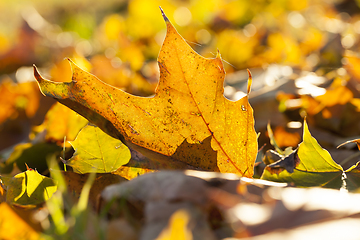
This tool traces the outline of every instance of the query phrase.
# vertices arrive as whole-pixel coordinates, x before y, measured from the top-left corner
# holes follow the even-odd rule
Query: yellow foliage
[[[169,225],[168,228],[164,229],[160,234],[156,240],[192,240],[193,238],[191,231],[188,228],[188,226],[190,218],[189,214],[184,210],[178,210],[172,215],[169,221]]]
[[[39,233],[33,228],[22,218],[6,203],[4,202],[0,204],[0,239],[4,239],[21,240],[25,239],[28,240],[39,240]]]
[[[0,103],[1,107],[0,110],[0,123],[4,122],[7,118],[16,118],[18,115],[18,111],[22,109],[28,117],[32,117],[36,112],[39,106],[39,102],[40,96],[36,88],[36,84],[33,82],[25,82],[20,84],[16,84],[12,82],[8,79],[3,81],[0,86]]]

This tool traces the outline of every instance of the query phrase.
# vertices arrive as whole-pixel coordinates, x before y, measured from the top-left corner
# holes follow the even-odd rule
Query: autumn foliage
[[[283,231],[285,239],[310,236],[333,237],[335,229],[322,230],[321,226],[339,225],[342,232],[353,234],[347,227],[359,224],[358,194],[360,187],[359,149],[360,115],[358,36],[360,22],[356,4],[346,1],[336,4],[323,1],[255,1],[205,1],[182,2],[135,0],[92,5],[100,17],[89,12],[72,12],[71,4],[81,9],[81,3],[68,3],[61,7],[70,11],[59,26],[51,22],[63,14],[54,10],[52,17],[34,2],[34,7],[24,8],[17,42],[11,43],[11,39],[0,31],[0,70],[2,74],[0,88],[0,157],[0,239],[222,239],[233,237],[237,239],[270,238]]]

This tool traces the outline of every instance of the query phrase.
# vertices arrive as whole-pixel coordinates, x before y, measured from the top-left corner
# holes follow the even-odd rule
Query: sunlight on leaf
[[[64,160],[65,163],[73,168],[76,173],[89,173],[91,172],[106,173],[114,171],[129,161],[131,157],[129,149],[119,140],[111,137],[95,126],[87,125],[80,132],[74,141],[70,142],[75,150],[75,152],[72,158],[68,160]]]
[[[343,186],[342,176],[343,170],[341,166],[334,162],[328,151],[322,148],[318,143],[315,138],[312,137],[309,131],[306,121],[304,121],[304,126],[303,141],[299,146],[299,147],[290,158],[283,159],[266,167],[261,179],[279,182],[286,182],[295,184],[297,186],[302,187],[319,186],[339,189]],[[291,170],[286,170],[285,166],[292,166]]]
[[[16,211],[10,207],[7,203],[0,203],[0,239],[7,239],[18,240],[22,239],[33,240],[38,240],[40,234],[35,229],[30,226],[28,222],[16,213]]]
[[[298,170],[311,171],[315,170],[320,171],[324,171],[337,172],[343,170],[341,166],[334,162],[331,156],[328,151],[322,148],[318,143],[315,138],[311,136],[306,121],[304,121],[304,126],[303,141],[300,145],[298,150],[298,154],[301,161],[306,161],[306,165],[300,165]]]
[[[73,69],[73,81],[65,83],[56,83],[43,79],[35,69],[35,76],[44,95],[54,97],[61,103],[71,108],[84,116],[111,136],[125,140],[127,145],[139,151],[151,159],[159,161],[170,160],[180,161],[193,166],[206,170],[237,173],[250,178],[253,174],[253,167],[257,152],[257,144],[254,126],[253,111],[246,96],[235,102],[227,100],[223,95],[223,85],[225,74],[220,54],[215,59],[206,59],[196,53],[177,32],[164,14],[167,27],[167,35],[159,55],[158,60],[161,73],[155,96],[151,98],[136,97],[101,82],[94,76],[82,70],[70,61]]]
[[[56,184],[53,179],[46,177],[41,175],[35,170],[30,169],[11,178],[9,177],[0,177],[7,189],[6,201],[13,204],[24,205],[37,205],[42,203],[49,199],[57,189]]]

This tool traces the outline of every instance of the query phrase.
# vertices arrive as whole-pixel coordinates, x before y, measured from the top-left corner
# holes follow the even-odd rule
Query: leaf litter
[[[173,239],[181,236],[187,239],[201,239],[205,236],[210,239],[214,236],[218,238],[230,237],[258,239],[275,237],[279,239],[295,238],[299,236],[308,238],[321,236],[331,240],[340,238],[334,230],[342,229],[342,238],[347,234],[356,236],[355,230],[358,223],[358,211],[356,194],[344,194],[344,190],[357,191],[358,187],[358,162],[344,172],[345,167],[339,165],[332,161],[332,157],[321,148],[320,144],[327,148],[329,142],[339,141],[336,145],[346,141],[324,136],[319,137],[317,129],[311,128],[312,132],[318,141],[311,136],[304,124],[304,134],[303,141],[297,150],[293,151],[280,149],[280,147],[287,147],[289,143],[282,144],[281,136],[286,140],[285,132],[277,131],[277,126],[272,138],[280,143],[270,157],[268,168],[276,169],[271,176],[275,177],[284,174],[289,176],[282,179],[286,184],[243,178],[234,175],[218,174],[211,172],[187,171],[185,176],[164,173],[164,178],[161,172],[148,173],[157,169],[184,169],[188,168],[201,169],[196,167],[167,158],[161,161],[155,161],[153,155],[144,155],[131,149],[131,159],[129,163],[117,169],[116,173],[129,179],[136,178],[124,184],[124,188],[130,190],[130,195],[120,195],[116,202],[108,201],[105,205],[96,205],[97,197],[106,185],[111,185],[125,180],[116,175],[108,173],[100,174],[95,179],[94,186],[90,191],[89,200],[91,205],[98,206],[98,210],[116,217],[108,219],[107,224],[99,223],[98,226],[104,226],[108,239],[115,236],[128,236],[124,239],[146,238],[148,233],[158,239]],[[283,101],[284,115],[299,122],[305,110],[308,114],[308,121],[313,126],[321,126],[343,136],[348,136],[357,131],[356,121],[358,105],[357,101],[359,97],[350,84],[344,87],[344,81],[334,80],[333,89],[328,88],[328,94],[321,97],[316,97],[301,95],[301,101],[297,101],[299,96],[294,95],[289,99]],[[151,176],[156,179],[160,179],[171,186],[171,177],[180,180],[191,176],[190,182],[184,181],[186,186],[194,185],[194,197],[197,192],[196,178],[202,179],[207,184],[199,186],[199,197],[205,199],[204,209],[192,204],[196,199],[188,198],[181,193],[186,191],[188,187],[178,188],[167,203],[151,196],[150,191],[142,196],[141,201],[136,197],[140,188],[146,185],[152,190],[159,193],[163,185],[155,183],[151,185]],[[302,60],[303,50],[297,51],[295,46],[297,39],[291,36],[283,37],[279,34],[268,33],[271,50],[267,49],[262,58],[275,60],[284,55],[276,52],[291,53],[287,50],[293,49],[292,53],[286,57],[287,61],[300,61],[304,69],[306,65]],[[63,218],[66,227],[81,229],[83,233],[94,238],[96,227],[85,231],[79,224],[84,224],[84,201],[81,199],[81,208],[67,208],[66,198],[59,198],[60,194],[56,194],[46,202],[49,206],[59,200],[57,207],[73,214],[69,219]],[[228,34],[228,39],[234,39],[238,44],[225,45],[229,51],[221,51],[233,64],[234,58],[229,58],[229,53],[242,52],[235,59],[242,59],[235,64],[240,64],[249,57],[249,62],[261,62],[261,55],[255,56],[249,55],[246,51],[252,49],[261,34],[257,35],[251,39],[245,49],[238,37],[242,34],[231,35],[231,30],[225,30],[223,36]],[[69,194],[73,194],[77,198],[89,194],[81,191],[88,175],[59,171],[60,175],[67,175]],[[342,185],[341,194],[337,191],[325,189],[304,189],[284,187],[293,184],[308,186],[309,182],[301,181],[295,176],[299,168],[304,176],[316,181],[315,186],[321,186],[337,188]],[[311,52],[315,45],[321,48],[326,40],[326,35],[319,34],[318,30],[311,28],[312,38],[304,34],[306,41],[300,45]],[[128,49],[134,52],[134,58],[129,58],[132,68],[139,70],[139,62],[142,45],[138,42],[138,49],[134,43]],[[350,63],[343,63],[351,75],[356,78],[357,74],[355,68],[350,66],[356,63],[356,57],[348,51],[345,57]],[[61,230],[61,220],[52,207],[50,214],[56,224],[56,232],[64,234],[68,231]],[[270,105],[262,102],[262,106],[256,105],[256,112],[272,115]],[[88,70],[90,65],[84,57],[77,56],[73,58],[76,63]],[[135,181],[137,176],[145,173],[150,177],[139,180],[137,189],[133,189],[126,184]],[[2,206],[6,200],[7,190],[12,189],[2,184],[0,199]],[[140,135],[143,133],[135,126],[128,124],[128,135]],[[163,75],[172,74],[166,62],[162,62],[158,65],[163,71]],[[307,153],[315,150],[317,158],[321,164],[312,161]],[[110,126],[98,124],[111,133],[118,133],[117,129]],[[127,90],[133,91],[133,86],[128,84],[128,74],[123,85]],[[239,108],[245,113],[249,110],[246,104],[241,104]],[[198,117],[204,117],[202,112],[193,111],[191,115]],[[99,115],[91,113],[93,119],[101,118],[98,122],[104,121]],[[9,176],[14,176],[19,169],[15,166]],[[312,94],[315,88],[301,88]],[[336,99],[326,97],[331,93],[337,94]],[[328,172],[335,174],[333,179],[325,176]],[[110,205],[120,211],[107,211]],[[247,88],[244,92],[248,95],[251,84],[247,84]],[[79,130],[71,130],[72,136],[76,136]],[[293,11],[289,16],[289,21],[297,13]],[[239,45],[240,51],[234,51],[234,45]],[[105,96],[114,101],[113,94],[109,94]],[[280,228],[292,228],[281,232],[276,230]],[[150,206],[148,213],[142,205]],[[121,41],[125,42],[122,34],[118,34]],[[115,17],[108,20],[122,22]],[[329,49],[326,45],[322,51],[326,53]],[[121,75],[126,68],[116,71]],[[93,214],[89,213],[87,220],[92,219]],[[109,78],[100,77],[107,81],[111,80],[111,73]],[[298,104],[295,108],[288,100]],[[116,190],[109,195],[118,196]],[[147,110],[143,113],[148,115],[153,113]],[[279,121],[274,123],[279,126],[284,123]],[[258,91],[255,96],[264,97]],[[61,135],[57,143],[62,145]],[[325,54],[320,58],[329,60]],[[346,98],[341,98],[342,93],[346,93]],[[296,143],[294,140],[290,146],[295,147]],[[221,47],[221,41],[227,38],[221,37],[219,43]],[[127,59],[125,55],[121,55],[122,60]],[[138,73],[130,77],[136,79]],[[300,83],[300,79],[296,79],[295,84]],[[139,230],[143,230],[142,235],[138,235]],[[332,78],[329,72],[326,78]],[[36,135],[37,142],[41,135]],[[283,221],[290,218],[294,221]],[[229,15],[225,14],[225,22]],[[194,225],[198,231],[194,233]],[[284,43],[289,49],[284,49]],[[291,110],[285,106],[292,106]],[[347,75],[341,75],[346,79]],[[251,29],[250,25],[245,28]],[[164,215],[158,214],[163,211]],[[25,234],[29,231],[24,229]],[[298,110],[300,114],[296,116]]]

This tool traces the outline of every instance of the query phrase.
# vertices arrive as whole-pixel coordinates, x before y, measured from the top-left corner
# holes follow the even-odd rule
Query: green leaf
[[[116,170],[123,165],[128,163],[131,157],[130,150],[119,140],[109,136],[97,127],[92,125],[86,125],[80,132],[74,141],[70,142],[75,150],[73,157],[66,161],[64,159],[64,163],[70,166],[78,173],[91,173],[89,172],[106,173],[111,172]]]
[[[0,177],[7,189],[6,201],[13,204],[24,205],[37,205],[42,203],[49,199],[57,189],[57,185],[53,179],[41,175],[35,170],[30,169],[17,175],[13,177]]]
[[[269,165],[265,169],[261,178],[267,180],[279,182],[283,182],[292,183],[297,186],[303,187],[319,186],[340,189],[343,185],[343,179],[342,181],[343,170],[341,166],[334,162],[329,152],[321,147],[315,139],[311,135],[305,120],[304,125],[303,142],[300,144],[298,149],[285,158],[283,158],[277,162]]]

